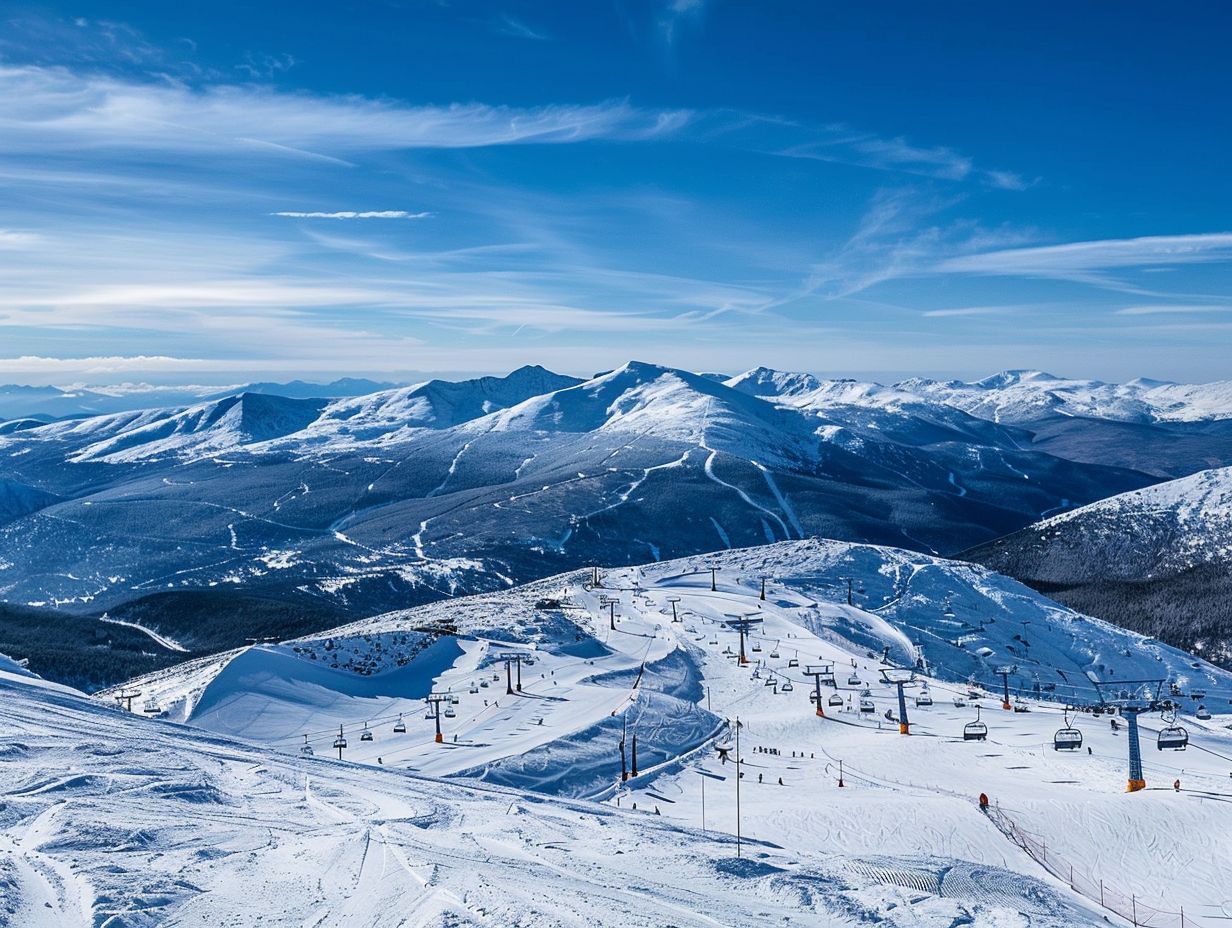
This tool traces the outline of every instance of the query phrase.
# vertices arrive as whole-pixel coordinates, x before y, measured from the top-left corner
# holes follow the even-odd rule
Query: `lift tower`
[[[906,685],[914,682],[914,672],[881,669],[881,673],[885,682],[896,686],[899,710],[898,720],[900,734],[910,735],[910,725],[907,713],[906,699],[904,689]]]
[[[435,737],[434,739],[436,743],[443,743],[443,735],[441,729],[441,717],[442,715],[440,707],[442,703],[448,704],[452,698],[450,694],[446,693],[432,693],[424,699],[432,707],[432,717],[435,723]]]
[[[1013,707],[1010,700],[1008,679],[1009,675],[1018,669],[1014,666],[1002,666],[995,669],[995,673],[1002,678],[1003,699],[1001,708],[1004,710],[1011,711]]]
[[[673,623],[678,623],[680,620],[677,611],[677,604],[681,601],[681,597],[677,596],[668,596],[667,601],[671,604],[673,620]]]
[[[1095,683],[1103,707],[1116,707],[1127,723],[1129,769],[1126,792],[1135,792],[1146,788],[1142,765],[1138,720],[1140,714],[1161,708],[1160,695],[1165,679],[1151,679]]]
[[[516,664],[517,671],[516,692],[522,692],[521,667],[523,663],[529,664],[534,662],[529,655],[519,652],[505,652],[498,655],[498,659],[504,661],[507,674],[507,695],[514,695],[513,668]]]
[[[821,696],[821,681],[824,676],[833,679],[833,664],[828,663],[820,665],[807,665],[804,670],[804,675],[814,677],[814,689],[815,709],[817,717],[825,717]]]
[[[609,609],[609,623],[610,630],[615,630],[615,608],[619,601],[619,597],[610,597],[603,594],[600,598],[600,605]]]
[[[739,664],[744,666],[748,663],[745,647],[745,639],[753,627],[760,624],[764,621],[755,614],[750,614],[724,621],[727,626],[739,631]]]

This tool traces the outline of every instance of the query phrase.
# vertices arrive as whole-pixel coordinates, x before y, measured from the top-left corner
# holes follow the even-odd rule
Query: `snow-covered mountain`
[[[575,572],[514,589],[391,613],[292,641],[256,645],[128,682],[88,703],[60,689],[0,678],[0,717],[21,743],[0,762],[0,871],[19,892],[21,917],[84,910],[97,921],[122,912],[130,925],[218,923],[258,909],[269,924],[349,924],[397,912],[415,925],[754,924],[1072,926],[1132,912],[1150,924],[1174,925],[1181,905],[1194,924],[1222,904],[1220,837],[1232,819],[1226,803],[1204,799],[1223,790],[1232,738],[1221,724],[1193,719],[1196,692],[1219,715],[1232,697],[1232,675],[1144,637],[1073,612],[982,568],[898,550],[820,541],[797,541],[638,567]],[[1089,714],[1064,714],[1064,703],[1089,703],[1153,674],[1174,681],[1193,748],[1184,756],[1153,749],[1160,722],[1142,718],[1147,784],[1162,787],[1180,774],[1184,788],[1126,794],[1124,733]],[[1077,727],[1088,751],[1053,751],[1056,728]],[[1019,710],[1002,711],[997,668],[1005,663]],[[808,669],[832,665],[816,714]],[[441,740],[422,708],[429,692],[442,696]],[[1177,867],[1158,873],[1159,841],[1178,849]],[[733,618],[753,618],[743,665]],[[886,673],[906,679],[906,720]],[[965,727],[986,724],[987,741],[964,740]],[[119,694],[133,694],[130,714],[114,710]],[[525,658],[517,676],[505,660],[511,652]],[[994,802],[986,816],[975,805],[982,791]]]
[[[1232,592],[1232,468],[1219,468],[1123,494],[1051,518],[969,552],[967,556],[1027,582],[1085,610],[1156,635],[1224,663],[1232,662],[1232,609],[1228,593]]]
[[[1203,384],[1183,384],[1140,378],[1121,384],[1058,377],[1041,371],[1005,371],[974,382],[913,379],[895,385],[907,392],[954,406],[978,416],[1000,422],[1029,423],[1054,414],[1127,422],[1190,422],[1232,419],[1232,380]]]
[[[597,561],[632,563],[814,535],[950,553],[1004,535],[1045,517],[1214,462],[1232,464],[1232,421],[1124,422],[1058,414],[1025,426],[983,418],[905,384],[886,386],[759,370],[724,378],[632,361],[584,381],[529,366],[502,378],[426,383],[340,399],[287,397],[252,390],[183,407],[135,410],[0,430],[0,478],[9,489],[0,508],[0,599],[15,605],[61,609],[149,627],[195,653],[238,645],[248,634],[288,633],[299,609],[304,630],[318,627],[323,613],[336,620],[463,593],[490,590]],[[1006,374],[972,390],[1010,389],[1039,379]],[[255,611],[272,615],[258,626],[204,618]],[[228,601],[213,609],[199,597],[216,595]]]

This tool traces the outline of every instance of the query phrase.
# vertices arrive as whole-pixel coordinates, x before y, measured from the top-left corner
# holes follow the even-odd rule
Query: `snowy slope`
[[[239,652],[219,666],[188,668],[130,682],[176,718],[295,757],[306,736],[320,768],[371,772],[383,785],[391,772],[473,779],[559,796],[586,797],[635,816],[731,839],[735,830],[733,765],[718,758],[717,746],[734,752],[738,718],[744,775],[741,831],[760,861],[777,868],[780,853],[806,867],[823,860],[857,883],[910,887],[919,894],[911,912],[877,910],[874,917],[932,926],[929,893],[963,893],[1021,914],[969,913],[973,924],[1082,924],[1022,879],[1040,879],[1067,898],[1070,876],[1095,909],[1100,879],[1114,907],[1133,894],[1152,925],[1173,926],[1182,905],[1192,926],[1220,912],[1232,739],[1226,731],[1232,676],[1164,646],[1068,610],[980,568],[889,549],[808,540],[644,567],[602,571],[600,588],[582,571],[505,592],[384,615],[318,636]],[[1092,752],[1053,752],[1051,734],[1064,724],[1063,702],[1095,699],[1091,678],[1110,684],[1154,675],[1170,677],[1186,694],[1180,705],[1194,744],[1183,756],[1153,749],[1159,716],[1143,718],[1148,791],[1124,793],[1125,735],[1089,714],[1075,720]],[[907,690],[913,738],[885,720],[899,708],[880,670],[924,661]],[[822,687],[826,718],[815,716],[803,670],[824,660],[836,667],[835,685]],[[421,699],[429,689],[458,696],[437,745]],[[513,649],[530,656],[521,693],[507,694],[501,655]],[[994,668],[1013,662],[1010,683],[1031,711],[1002,712]],[[762,621],[747,642],[750,665],[737,664],[738,638],[724,622],[750,613]],[[620,783],[618,742],[637,736],[638,775]],[[986,744],[962,741],[963,726],[976,718],[975,702],[991,730]],[[325,762],[339,726],[347,733],[346,763]],[[995,822],[977,813],[972,798],[983,790],[995,799]],[[1217,715],[1212,723],[1192,718],[1198,690]],[[691,830],[681,846],[704,858],[706,843]],[[745,924],[744,917],[705,910],[723,924]],[[518,810],[555,808],[555,798],[517,805]],[[1013,834],[1030,835],[1034,857],[1013,841]],[[601,596],[617,600],[615,631]],[[796,905],[832,895],[793,892]],[[939,926],[970,923],[949,909]],[[915,705],[926,682],[934,704]],[[875,711],[857,711],[865,688]],[[844,762],[845,789],[836,789],[838,761]],[[752,867],[778,885],[787,877]],[[1162,789],[1179,775],[1185,791]],[[845,924],[829,910],[820,923]],[[855,605],[845,604],[849,576]],[[392,731],[401,715],[408,732]]]
[[[576,928],[583,926],[809,924],[935,928],[966,924],[990,928],[1027,923],[1046,928],[1097,924],[1098,914],[1054,879],[938,856],[897,860],[886,850],[866,857],[745,839],[739,859],[733,836],[626,809],[534,797],[497,787],[421,778],[402,771],[281,755],[174,725],[132,718],[68,693],[39,688],[0,673],[0,800],[0,924],[32,928],[84,925],[132,926],[183,925],[362,926]],[[995,847],[1001,839],[986,826],[983,841]],[[931,874],[932,892],[918,885]]]
[[[1220,468],[1117,496],[1045,520],[1011,535],[967,552],[966,556],[1048,590],[1096,614],[1106,615],[1226,663],[1232,658],[1232,612],[1227,603],[1232,581],[1232,468]]]

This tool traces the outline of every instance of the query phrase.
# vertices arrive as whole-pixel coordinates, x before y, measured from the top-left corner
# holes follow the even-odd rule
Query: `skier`
[[[987,814],[989,806],[989,799],[986,793],[981,792],[979,796],[979,807],[981,811]]]
[[[1174,791],[1179,793],[1181,788],[1181,784],[1179,778],[1174,781],[1173,785]]]

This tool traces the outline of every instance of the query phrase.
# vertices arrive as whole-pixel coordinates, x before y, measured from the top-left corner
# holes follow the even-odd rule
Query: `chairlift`
[[[1166,750],[1185,750],[1188,745],[1189,739],[1187,730],[1183,727],[1172,723],[1159,731],[1157,738],[1157,749],[1161,751]]]
[[[843,704],[843,699],[839,694],[835,693],[830,696],[828,700],[828,705],[832,707],[841,707]]]
[[[361,734],[361,742],[369,742],[373,741],[373,733],[368,728],[366,723],[364,723],[363,730]]]
[[[849,686],[856,686],[860,685],[861,681],[857,674],[852,673],[848,678],[847,682]]]
[[[313,748],[308,741],[308,735],[304,734],[304,744],[300,746],[299,751],[300,755],[307,757],[314,756],[315,753]]]
[[[489,688],[490,685],[487,679],[480,680],[480,688]]]
[[[473,682],[469,688],[469,694],[477,694],[479,691],[479,689]]]
[[[339,735],[334,739],[333,746],[334,749],[339,750],[347,748],[347,741],[343,733],[342,725],[340,726]]]
[[[1025,701],[1020,698],[1016,698],[1013,704],[1012,708],[1015,713],[1026,713],[1030,711],[1030,707]]]
[[[1205,705],[1199,705],[1196,714],[1196,718],[1200,720],[1211,720],[1212,715]]]
[[[777,682],[773,676],[768,676],[764,682],[763,686],[773,686]]]
[[[955,696],[953,699],[953,705],[957,708],[964,708],[967,704],[965,700],[960,696]]]
[[[762,648],[759,642],[755,641],[752,643],[751,650],[754,652],[761,652]]]
[[[144,713],[152,716],[161,714],[162,711],[157,701],[151,701],[146,703],[144,709]]]
[[[917,707],[925,707],[933,705],[933,700],[927,686],[915,697],[915,703]]]
[[[868,697],[861,697],[859,704],[859,711],[862,713],[871,713],[875,712],[875,706],[873,700]]]
[[[1065,750],[1079,750],[1083,744],[1083,736],[1080,730],[1070,724],[1067,711],[1065,718],[1065,726],[1055,731],[1053,742],[1054,750],[1058,751]]]
[[[793,692],[794,688],[793,684],[789,681],[785,681],[781,688],[783,692]]]
[[[444,711],[444,718],[452,718],[456,717],[456,711],[451,705],[447,705]]]
[[[406,733],[407,729],[401,713],[400,713],[397,721],[393,727],[394,734],[395,733],[401,734]]]
[[[980,720],[980,711],[977,706],[977,719],[966,724],[963,731],[963,741],[982,741],[986,740],[988,730],[987,725]]]
[[[796,657],[788,660],[788,668],[799,668],[799,661]]]
[[[1206,698],[1207,694],[1206,690],[1192,690],[1190,695],[1192,699],[1197,700],[1202,700]]]

